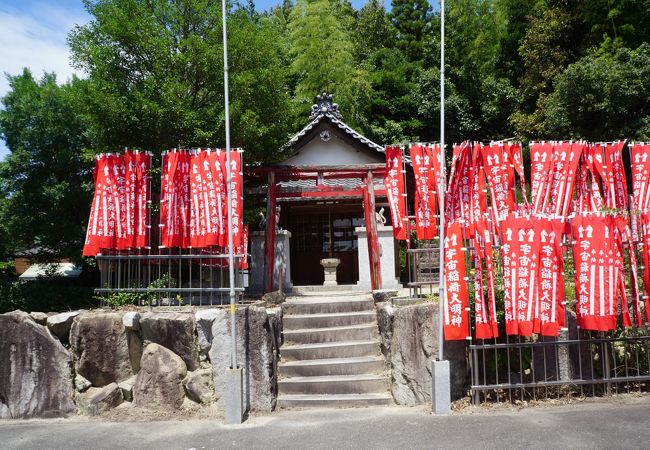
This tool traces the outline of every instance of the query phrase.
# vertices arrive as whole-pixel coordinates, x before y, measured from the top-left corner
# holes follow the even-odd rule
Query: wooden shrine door
[[[338,205],[318,205],[308,206],[293,206],[283,209],[285,228],[289,230],[292,234],[290,246],[292,281],[294,285],[322,285],[324,280],[324,273],[319,261],[324,258],[339,258],[341,262],[337,269],[337,279],[339,284],[355,284],[359,279],[357,237],[354,231],[355,227],[361,227],[365,226],[361,205],[350,206]]]

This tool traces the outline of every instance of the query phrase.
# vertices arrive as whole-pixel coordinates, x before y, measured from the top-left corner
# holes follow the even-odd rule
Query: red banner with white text
[[[463,340],[469,336],[468,291],[463,239],[462,228],[459,222],[448,225],[445,237],[444,257],[445,271],[446,296],[443,300],[444,314],[444,335],[446,340]]]
[[[437,182],[439,178],[439,165],[434,162],[438,160],[439,152],[439,145],[432,148],[424,145],[416,144],[410,145],[410,154],[415,180],[415,202],[416,234],[418,239],[432,239],[437,235],[436,218],[436,193],[438,189]]]
[[[406,240],[406,204],[402,160],[402,149],[398,146],[390,146],[385,148],[386,160],[386,172],[384,181],[391,214],[391,219],[394,238],[400,240]]]

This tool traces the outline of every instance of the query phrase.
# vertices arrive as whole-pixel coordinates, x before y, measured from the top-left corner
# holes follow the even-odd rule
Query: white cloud
[[[22,10],[15,9],[0,8],[0,82],[0,97],[6,94],[9,89],[9,84],[5,74],[15,75],[21,73],[24,67],[29,67],[36,78],[40,78],[44,72],[56,72],[58,82],[65,82],[74,74],[83,75],[70,66],[70,53],[66,40],[68,32],[73,28],[75,24],[85,23],[89,20],[87,15],[82,14],[77,10],[59,6],[54,6],[50,3],[35,3]],[[0,139],[0,160],[8,153],[4,143]]]

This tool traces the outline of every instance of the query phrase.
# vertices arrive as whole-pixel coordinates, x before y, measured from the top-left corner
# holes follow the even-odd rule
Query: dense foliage
[[[128,146],[159,152],[177,146],[224,146],[223,71],[220,3],[210,0],[85,0],[92,21],[71,31],[69,41],[74,65],[85,72],[84,77],[57,85],[54,73],[37,80],[28,72],[9,75],[12,90],[1,100],[0,131],[12,154],[0,164],[0,256],[5,258],[22,248],[42,247],[62,256],[78,257],[90,200],[92,154]],[[531,138],[650,139],[650,0],[457,0],[446,3],[447,134],[451,140],[519,137],[525,141]],[[377,0],[370,0],[357,12],[347,0],[287,0],[268,11],[257,11],[252,1],[232,4],[229,17],[230,83],[233,145],[245,147],[247,163],[282,159],[281,145],[304,124],[313,97],[324,90],[334,94],[346,121],[379,143],[436,140],[439,132],[439,5],[425,0],[393,0],[390,12]]]

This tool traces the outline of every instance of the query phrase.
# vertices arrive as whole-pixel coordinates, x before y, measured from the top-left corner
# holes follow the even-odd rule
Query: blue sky
[[[36,77],[41,77],[44,71],[55,72],[59,81],[64,82],[77,72],[69,64],[69,52],[66,42],[66,37],[73,25],[87,23],[90,19],[84,8],[82,0],[0,0],[0,62],[0,97],[4,96],[9,88],[5,73],[12,74],[20,73],[23,67],[29,67]],[[264,10],[282,2],[282,0],[256,0],[255,4],[258,10]],[[0,160],[9,153],[4,143],[0,138]],[[353,6],[358,9],[364,4],[366,0],[352,0]],[[391,0],[384,0],[384,4],[389,8]]]

